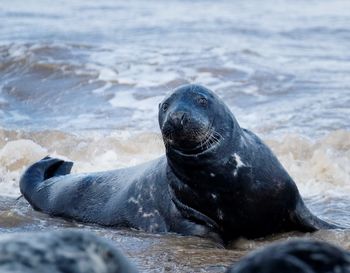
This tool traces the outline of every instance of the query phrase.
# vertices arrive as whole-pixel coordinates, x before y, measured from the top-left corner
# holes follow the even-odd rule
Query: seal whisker
[[[215,135],[215,131],[212,136],[212,138],[215,143],[219,143],[220,138],[219,137]]]
[[[203,145],[202,140],[201,133],[197,130],[196,129],[197,135],[197,137],[200,141],[200,147],[201,149]]]

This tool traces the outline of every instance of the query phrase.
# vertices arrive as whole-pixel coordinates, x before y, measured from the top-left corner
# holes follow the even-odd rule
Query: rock
[[[50,231],[49,232],[33,233],[4,234],[0,236],[0,272],[13,273],[11,272],[26,273],[38,273],[42,272],[57,273],[61,272],[68,273],[137,273],[136,267],[131,264],[116,247],[107,241],[89,232],[74,230]]]
[[[350,253],[328,243],[318,241],[304,240],[296,240],[274,244],[260,250],[254,251],[228,269],[226,273],[339,273],[350,273]]]

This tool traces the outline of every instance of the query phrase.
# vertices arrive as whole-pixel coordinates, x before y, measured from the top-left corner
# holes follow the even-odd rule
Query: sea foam
[[[92,172],[108,170],[135,165],[156,158],[164,153],[164,147],[160,134],[152,132],[141,132],[119,131],[110,133],[90,132],[86,135],[65,133],[57,131],[31,132],[4,130],[0,130],[0,190],[3,195],[15,196],[19,194],[18,183],[21,174],[28,165],[47,155],[56,156],[75,162],[72,173]],[[266,143],[270,146],[286,169],[296,182],[302,195],[307,197],[318,195],[344,196],[350,193],[350,131],[338,130],[330,133],[324,137],[314,141],[298,135],[285,135],[279,138],[265,138]]]

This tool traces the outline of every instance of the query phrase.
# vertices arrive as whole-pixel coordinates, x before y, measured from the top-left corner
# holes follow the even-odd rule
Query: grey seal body
[[[47,157],[35,163],[27,169],[20,181],[21,192],[34,208],[48,214],[90,223],[95,223],[107,226],[122,227],[128,227],[156,233],[165,232],[176,232],[187,235],[219,237],[211,231],[212,228],[202,224],[197,224],[183,217],[181,212],[177,208],[173,201],[176,197],[172,193],[168,182],[178,180],[167,164],[166,156],[162,157],[138,166],[110,171],[85,174],[68,174],[73,164],[56,158]]]
[[[131,227],[152,232],[175,232],[186,235],[195,235],[209,237],[226,242],[241,236],[255,238],[273,233],[291,230],[312,231],[324,228],[337,228],[313,216],[305,206],[294,182],[267,146],[254,133],[241,128],[231,112],[221,99],[213,92],[201,86],[195,85],[187,85],[178,88],[159,104],[159,122],[166,150],[165,155],[153,161],[134,167],[99,173],[69,175],[72,163],[48,157],[30,166],[21,178],[20,185],[21,192],[34,208],[50,214],[105,225],[121,227]]]

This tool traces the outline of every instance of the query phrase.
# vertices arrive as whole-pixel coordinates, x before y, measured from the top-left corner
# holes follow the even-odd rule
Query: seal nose
[[[182,127],[186,124],[188,120],[188,116],[186,112],[182,111],[178,111],[170,114],[170,117],[174,125]]]

